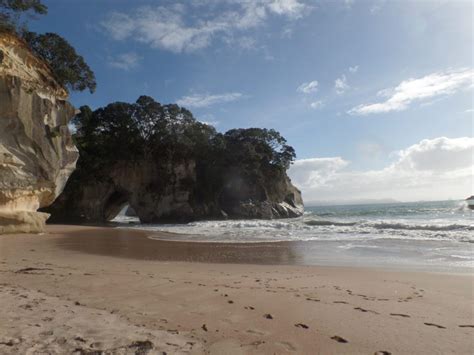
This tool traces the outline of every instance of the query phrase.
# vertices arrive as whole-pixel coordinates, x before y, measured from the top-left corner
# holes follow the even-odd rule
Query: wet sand
[[[289,243],[263,243],[255,245],[150,241],[144,232],[106,228],[69,226],[49,226],[49,233],[42,235],[0,235],[0,303],[4,311],[0,313],[0,353],[13,354],[44,351],[85,354],[89,351],[102,350],[114,353],[149,353],[274,354],[286,353],[309,354],[372,354],[385,352],[395,354],[470,354],[474,348],[473,275],[398,271],[369,268],[284,265],[302,263],[300,246]]]
[[[176,242],[165,240],[150,239],[148,236],[156,235],[164,239],[173,239],[174,233],[158,232],[147,232],[140,230],[110,228],[101,230],[100,236],[94,229],[84,229],[71,232],[56,241],[57,246],[63,249],[92,254],[142,260],[194,262],[215,263],[260,264],[304,264],[304,246],[300,243],[281,242],[269,243],[197,243],[180,241]]]

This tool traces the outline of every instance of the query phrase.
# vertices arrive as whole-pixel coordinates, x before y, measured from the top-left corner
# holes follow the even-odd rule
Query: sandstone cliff
[[[68,95],[66,90],[57,83],[48,66],[32,54],[24,42],[9,34],[0,32],[0,233],[31,232],[41,232],[49,215],[36,211],[40,208],[50,205],[62,191],[69,176],[73,172],[78,156],[78,152],[73,143],[67,124],[76,111],[67,101]]]

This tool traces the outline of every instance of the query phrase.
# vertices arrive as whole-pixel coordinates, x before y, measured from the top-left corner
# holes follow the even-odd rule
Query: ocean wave
[[[440,203],[420,203],[403,205],[348,207],[309,208],[301,217],[290,219],[262,220],[257,219],[247,220],[215,220],[199,221],[183,224],[130,225],[124,222],[124,227],[176,233],[182,236],[176,238],[186,240],[224,242],[246,242],[293,241],[316,241],[349,243],[358,242],[376,242],[380,240],[385,240],[390,243],[398,241],[410,241],[417,242],[430,241],[438,243],[474,243],[474,227],[472,211],[460,210],[457,202],[444,202]],[[465,247],[458,244],[461,249]]]
[[[357,222],[339,222],[327,220],[308,220],[310,221],[306,221],[303,223],[309,226],[353,226],[357,224]]]
[[[414,230],[437,231],[452,231],[459,230],[470,231],[474,231],[474,226],[470,225],[456,224],[439,225],[421,224],[417,225],[417,224],[394,223],[388,222],[380,222],[378,223],[372,223],[367,225],[377,229],[383,229],[406,230]]]

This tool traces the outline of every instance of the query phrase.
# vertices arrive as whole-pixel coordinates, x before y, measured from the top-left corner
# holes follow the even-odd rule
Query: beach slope
[[[145,232],[96,227],[48,226],[48,233],[41,235],[5,235],[0,237],[0,302],[3,310],[0,314],[0,353],[12,354],[32,352],[72,353],[85,354],[95,351],[129,354],[141,353],[280,354],[285,353],[320,354],[470,354],[474,348],[473,289],[473,275],[385,270],[381,269],[284,265],[282,245],[277,249],[264,245],[229,246],[220,248],[210,245],[150,240]],[[278,265],[258,264],[258,255],[271,256],[273,250],[279,250]]]

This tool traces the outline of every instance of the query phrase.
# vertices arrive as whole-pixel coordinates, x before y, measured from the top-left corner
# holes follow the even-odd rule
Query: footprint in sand
[[[259,336],[265,335],[265,333],[261,331],[252,329],[250,329],[246,331],[247,333],[257,335],[261,335]]]
[[[375,355],[391,355],[391,353],[387,351],[378,351],[373,354]]]
[[[431,326],[436,327],[440,329],[446,329],[446,327],[436,324],[432,323],[425,322],[424,324],[428,326]]]
[[[401,317],[410,318],[410,315],[397,313],[390,313],[391,316],[397,316]]]
[[[249,346],[253,346],[258,347],[260,345],[265,344],[265,341],[261,340],[258,340],[251,343],[247,344],[243,344],[240,346],[244,347]]]
[[[273,318],[274,317],[270,314],[266,314],[265,313],[264,318],[272,320]]]
[[[311,298],[306,298],[307,302],[308,301],[320,302],[320,300],[319,299]]]
[[[474,328],[474,325],[460,325],[457,327],[466,328]]]
[[[252,310],[256,309],[254,307],[250,306],[245,306],[244,309]]]
[[[333,303],[338,304],[348,304],[348,302],[344,301],[333,301]]]
[[[337,335],[334,336],[330,338],[340,343],[348,343],[348,340],[345,339]]]
[[[275,344],[280,345],[285,348],[286,351],[296,351],[297,349],[292,343],[284,341],[280,342],[278,342]]]
[[[310,329],[308,328],[310,327],[302,323],[299,323],[295,324],[295,327],[306,329]]]
[[[15,273],[26,274],[39,274],[37,273],[32,273],[32,271],[36,271],[53,270],[50,268],[39,268],[31,267],[28,267],[15,271]]]
[[[207,332],[208,330],[206,324],[203,324],[201,328],[205,331]]]
[[[375,314],[379,314],[378,312],[371,310],[366,309],[359,307],[355,307],[354,310],[357,310],[365,313],[367,312]]]

